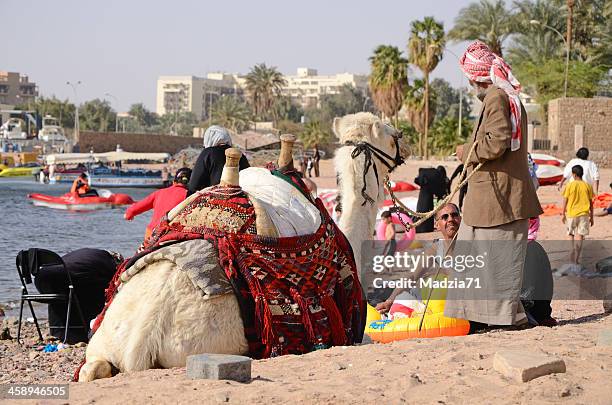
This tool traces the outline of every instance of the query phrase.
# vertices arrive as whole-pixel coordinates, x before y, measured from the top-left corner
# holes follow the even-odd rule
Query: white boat
[[[160,188],[164,186],[164,182],[162,179],[162,174],[160,170],[156,171],[141,169],[129,169],[111,168],[104,164],[129,161],[166,161],[171,156],[167,153],[143,153],[121,152],[106,152],[108,153],[88,154],[58,154],[45,156],[45,162],[50,165],[53,164],[79,164],[87,165],[87,172],[89,176],[89,184],[93,187],[117,187]],[[57,172],[51,181],[60,182],[72,182],[81,172],[71,170],[64,173]],[[95,164],[99,165],[94,167]]]
[[[19,118],[11,118],[0,127],[0,134],[3,139],[19,140],[19,139],[23,140],[27,139],[27,133],[28,132],[24,131],[25,127],[25,121]]]
[[[42,127],[38,135],[39,140],[55,142],[55,141],[62,142],[67,142],[67,139],[64,134],[63,128],[59,125],[59,121],[55,118],[47,114],[42,121]]]

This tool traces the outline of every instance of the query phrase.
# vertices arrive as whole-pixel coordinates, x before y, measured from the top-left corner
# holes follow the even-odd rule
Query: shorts
[[[586,215],[575,217],[568,217],[567,220],[568,231],[568,235],[575,235],[577,234],[582,236],[586,236],[589,234],[590,224],[590,216]]]

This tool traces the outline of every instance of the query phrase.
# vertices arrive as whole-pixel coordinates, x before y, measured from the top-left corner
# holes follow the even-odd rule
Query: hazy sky
[[[306,1],[284,0],[199,0],[0,0],[0,24],[1,44],[0,70],[16,71],[26,74],[38,84],[40,95],[75,99],[66,81],[81,81],[78,91],[79,101],[106,97],[118,111],[126,111],[132,103],[143,102],[151,109],[155,108],[156,80],[159,75],[191,75],[202,76],[211,71],[246,73],[252,65],[262,62],[278,67],[284,74],[294,74],[298,67],[315,67],[322,75],[342,72],[369,73],[368,58],[379,43],[399,46],[405,53],[411,21],[430,15],[443,22],[446,30],[450,29],[457,12],[471,0],[382,0],[376,1],[354,0],[314,0]],[[462,78],[455,57],[447,53],[432,76],[445,78],[457,87]],[[455,44],[448,47],[457,54],[461,53],[466,44]],[[104,94],[112,93],[117,100]]]

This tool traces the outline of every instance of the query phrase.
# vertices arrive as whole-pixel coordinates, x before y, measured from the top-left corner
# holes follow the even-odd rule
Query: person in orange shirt
[[[76,193],[80,197],[90,197],[92,196],[97,197],[99,196],[96,190],[89,187],[86,173],[81,173],[80,176],[75,179],[73,183],[70,191],[72,194]]]
[[[132,205],[125,211],[124,218],[130,222],[134,217],[147,211],[153,209],[153,215],[151,220],[146,229],[145,236],[145,240],[151,236],[153,230],[160,222],[163,216],[167,214],[169,211],[186,198],[188,189],[187,186],[191,176],[191,169],[185,167],[178,170],[176,174],[172,186],[158,190],[152,193],[142,200]]]

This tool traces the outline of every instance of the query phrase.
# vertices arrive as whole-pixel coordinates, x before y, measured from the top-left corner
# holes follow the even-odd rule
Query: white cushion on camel
[[[267,212],[281,237],[285,237],[306,235],[315,233],[321,223],[321,218],[318,210],[297,188],[286,181],[272,174],[268,169],[253,167],[240,171],[239,179],[240,187],[252,198],[256,199]]]

